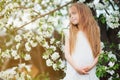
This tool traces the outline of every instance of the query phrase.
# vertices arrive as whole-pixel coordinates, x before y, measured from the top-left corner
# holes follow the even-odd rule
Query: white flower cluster
[[[101,42],[101,48],[102,50],[105,46],[103,42]]]
[[[95,7],[94,6],[94,3],[86,3],[88,4],[85,4],[91,8]]]
[[[43,58],[46,59],[46,65],[48,66],[52,66],[54,70],[64,69],[65,67],[64,60],[63,62],[60,58],[60,56],[58,52],[55,52],[51,55],[44,55]],[[51,57],[51,58],[50,59],[50,57]]]
[[[6,49],[8,50],[6,50],[2,52],[1,53],[1,57],[7,59],[11,58],[10,50]]]
[[[111,50],[108,54],[108,57],[111,58],[112,58],[117,61],[116,55],[112,53],[112,52]]]
[[[118,44],[118,48],[120,51],[120,44]]]
[[[11,50],[11,54],[12,56],[15,60],[20,58],[20,56],[17,52],[17,50]]]
[[[25,54],[25,55],[24,59],[27,61],[32,59],[31,58],[30,54]]]
[[[58,52],[54,52],[51,56],[52,60],[55,61],[60,57],[60,56]]]
[[[78,1],[82,3],[86,1],[87,0],[80,0]]]
[[[5,6],[4,10],[1,12],[0,11],[0,15],[6,14],[4,13],[9,9],[13,9],[14,7],[18,7],[20,5],[17,3],[9,3],[9,4]],[[6,0],[6,2],[7,2],[7,1]]]
[[[32,77],[30,75],[26,74],[27,73],[23,71],[21,72],[20,72],[24,67],[28,73],[29,72],[31,71],[31,65],[25,65],[25,63],[21,64],[17,64],[19,65],[17,67],[13,67],[4,71],[1,71],[0,74],[0,78],[2,78],[4,80],[27,80],[25,79],[30,80],[32,80]]]
[[[119,11],[113,11],[111,14],[111,15],[106,16],[106,21],[108,26],[113,29],[116,28],[118,28],[120,25],[119,21],[120,17],[120,15]]]
[[[20,59],[20,54],[18,54],[17,50],[10,49],[12,50],[7,50],[3,52],[0,52],[1,54],[2,59],[5,59],[12,58],[16,60],[16,59]],[[30,54],[25,54],[24,58],[27,62],[27,60],[31,60],[31,58]]]
[[[106,18],[106,23],[107,23],[108,27],[112,28],[112,29],[118,28],[120,26],[119,19],[120,19],[120,13],[119,13],[119,10],[117,9],[117,6],[115,6],[115,10],[111,7],[111,4],[109,3],[109,1],[105,0],[102,1],[105,4],[99,3],[99,0],[98,1],[97,0],[91,3],[86,4],[88,5],[89,7],[91,7],[91,8],[95,8],[97,12],[97,15],[104,14]],[[114,1],[110,1],[110,2],[112,2],[113,5],[115,4]],[[106,10],[107,12],[103,11]],[[107,14],[108,11],[108,14]],[[108,15],[109,14],[109,15]]]
[[[116,72],[113,70],[108,70],[106,71],[112,75]]]
[[[104,10],[102,9],[108,8],[109,4],[109,2],[105,0],[103,0],[103,3],[105,4],[99,3],[99,0],[98,1],[96,0],[95,2],[95,0],[92,2],[86,4],[91,8],[95,8],[97,10]]]
[[[42,33],[43,37],[47,38],[45,37],[51,37],[53,35],[50,33],[53,33],[54,29],[52,26],[46,25],[43,24],[42,28],[43,32]]]
[[[7,80],[9,80],[15,77],[15,76],[17,72],[15,71],[16,69],[16,67],[11,68],[13,69],[8,69],[5,71],[1,71],[0,74],[0,78]]]
[[[31,47],[36,47],[38,44],[36,40],[35,39],[35,35],[32,31],[28,31],[27,33],[20,35],[22,36],[18,35],[15,37],[15,41],[18,42],[16,46],[16,50],[17,49],[19,48],[21,44],[19,43],[22,39],[25,40],[26,40],[26,41],[25,45],[24,43],[26,51],[29,51],[27,52],[31,51]],[[21,39],[21,37],[22,37],[22,38]]]
[[[94,5],[97,10],[101,10],[106,9],[109,7],[109,2],[105,0],[103,0],[103,2],[104,4],[97,2],[99,3],[95,3],[94,1]]]
[[[60,42],[55,40],[55,38],[51,38],[50,41],[50,45],[46,42],[45,41],[45,45],[42,46],[46,48],[46,51],[43,55],[43,59],[47,60],[46,61],[46,65],[50,67],[53,67],[54,70],[60,70],[58,69],[64,70],[65,66],[65,61],[60,58],[60,53],[56,51],[56,50],[58,46],[59,44],[60,46]],[[56,45],[56,46],[55,47],[55,45]]]
[[[16,35],[15,37],[15,41],[18,42],[19,42],[23,39],[22,38],[20,35]]]

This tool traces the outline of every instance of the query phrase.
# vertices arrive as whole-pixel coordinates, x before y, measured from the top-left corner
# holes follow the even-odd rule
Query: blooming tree
[[[36,47],[41,46],[43,47],[44,51],[42,54],[42,59],[44,59],[48,67],[52,67],[55,71],[61,70],[65,71],[65,61],[63,57],[64,53],[64,28],[67,28],[68,24],[69,24],[68,17],[67,9],[70,4],[74,2],[80,2],[84,3],[90,7],[93,11],[95,14],[95,18],[98,22],[100,25],[101,31],[102,33],[106,32],[110,30],[117,30],[115,36],[117,36],[117,41],[118,39],[117,45],[111,44],[110,43],[110,38],[106,34],[102,35],[102,40],[101,44],[103,48],[100,56],[98,66],[97,73],[98,77],[104,77],[104,75],[107,75],[107,79],[111,80],[114,79],[118,79],[120,75],[117,71],[118,69],[119,71],[119,65],[120,58],[119,60],[120,55],[119,50],[120,52],[120,44],[119,40],[120,36],[120,21],[119,23],[120,17],[120,8],[117,4],[117,0],[116,1],[110,0],[101,0],[103,1],[97,0],[61,0],[21,0],[1,0],[0,3],[0,39],[1,37],[0,44],[0,78],[7,80],[31,80],[34,78],[28,73],[32,70],[31,69],[32,64],[30,62],[32,58],[31,53],[32,49]],[[17,65],[7,68],[6,64],[7,65],[10,59],[12,59],[16,61],[19,61]],[[61,38],[55,38],[54,33],[56,30]],[[103,36],[106,35],[105,37]]]

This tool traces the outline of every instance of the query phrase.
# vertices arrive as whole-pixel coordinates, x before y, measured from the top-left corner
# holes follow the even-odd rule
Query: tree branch
[[[104,9],[107,14],[110,15],[108,11],[105,9]]]
[[[110,0],[108,0],[111,5],[113,9],[114,10],[115,10],[114,6]]]
[[[16,29],[16,31],[31,23],[35,21],[40,18],[53,13],[58,10],[59,10],[64,7],[73,2],[74,1],[71,1],[67,3],[66,4],[55,9],[47,13],[42,15],[37,15],[39,16],[35,18],[29,22],[23,25]]]

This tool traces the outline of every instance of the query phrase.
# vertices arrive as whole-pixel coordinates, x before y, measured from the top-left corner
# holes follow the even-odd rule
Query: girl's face
[[[74,25],[78,25],[79,23],[79,15],[77,10],[76,7],[72,6],[69,10],[69,16],[70,22]]]

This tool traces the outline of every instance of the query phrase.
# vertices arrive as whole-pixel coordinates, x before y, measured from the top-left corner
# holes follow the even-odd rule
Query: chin
[[[73,23],[73,25],[78,25],[78,23]]]
[[[78,24],[73,24],[74,26],[78,26]]]

